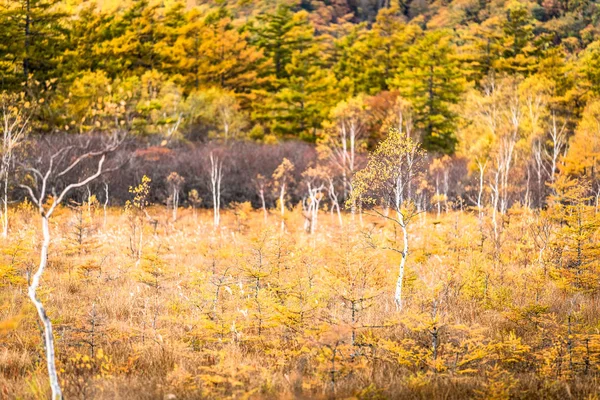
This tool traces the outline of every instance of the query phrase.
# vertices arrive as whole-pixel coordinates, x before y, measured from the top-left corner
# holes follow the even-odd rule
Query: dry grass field
[[[50,264],[43,278],[39,294],[54,325],[59,376],[66,399],[343,398],[371,399],[566,398],[597,399],[600,361],[599,300],[593,292],[569,289],[554,261],[559,228],[537,212],[515,207],[503,218],[501,243],[492,243],[489,222],[479,223],[477,215],[461,211],[416,216],[409,229],[412,244],[405,277],[404,308],[398,312],[393,299],[400,254],[384,248],[397,246],[402,240],[394,225],[373,215],[343,215],[342,227],[336,215],[321,211],[315,234],[306,234],[300,209],[286,213],[284,232],[278,213],[263,214],[242,203],[222,213],[221,227],[214,229],[212,212],[180,208],[176,222],[164,207],[150,207],[145,218],[120,208],[104,210],[94,202],[59,208],[51,222]],[[12,231],[0,244],[0,397],[11,399],[44,399],[49,397],[41,327],[26,294],[28,275],[39,261],[39,214],[23,203],[11,211]],[[543,246],[540,232],[549,232]]]

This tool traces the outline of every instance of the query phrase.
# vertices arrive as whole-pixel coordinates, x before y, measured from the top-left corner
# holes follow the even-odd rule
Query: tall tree
[[[600,101],[591,101],[585,109],[583,116],[573,136],[571,137],[569,149],[564,158],[564,165],[560,168],[562,173],[572,178],[585,178],[591,182],[593,189],[598,190],[598,172],[600,168]]]
[[[453,153],[456,145],[455,131],[457,115],[452,108],[460,99],[464,83],[449,35],[442,31],[428,32],[409,49],[404,58],[403,70],[391,80],[391,84],[398,89],[403,96],[412,102],[415,113],[415,127],[421,130],[423,146],[427,150],[444,153]]]
[[[393,128],[386,139],[382,141],[370,156],[366,167],[358,172],[355,177],[354,191],[349,201],[349,205],[362,202],[371,207],[375,213],[390,221],[401,230],[403,241],[401,249],[394,244],[383,248],[395,251],[401,255],[394,299],[398,310],[402,310],[403,300],[402,294],[406,264],[409,254],[409,243],[408,226],[418,212],[414,201],[409,196],[409,188],[418,177],[425,153],[411,138]],[[377,208],[389,206],[395,211],[395,215],[386,215]]]
[[[4,70],[1,84],[9,87],[25,81],[31,76],[36,80],[43,81],[56,76],[56,69],[60,62],[62,54],[65,49],[67,30],[63,20],[67,16],[60,8],[60,2],[56,0],[3,0],[0,4],[0,68]]]
[[[540,50],[542,37],[535,35],[534,31],[536,23],[526,3],[515,1],[510,1],[505,8],[505,19],[503,23],[502,52],[502,58],[499,62],[499,66],[503,71],[527,75],[535,71],[538,56],[540,55]]]
[[[291,31],[302,26],[306,26],[309,21],[305,18],[295,18],[290,6],[281,3],[274,12],[263,15],[257,17],[259,25],[250,29],[254,34],[254,43],[263,50],[265,57],[272,59],[271,69],[269,73],[274,75],[275,79],[279,80],[287,78],[289,74],[285,67],[292,61],[292,54],[293,50],[298,44],[294,39],[294,35],[290,35]]]
[[[141,74],[145,71],[160,67],[160,56],[157,51],[156,46],[164,36],[160,15],[161,11],[158,3],[150,3],[146,0],[135,0],[130,7],[113,19],[107,29],[107,39],[96,45],[96,52],[101,58],[100,67],[108,72],[111,77],[135,74]]]
[[[201,54],[199,71],[200,75],[200,81],[209,86],[216,86],[239,93],[249,93],[252,88],[258,86],[262,81],[259,77],[259,71],[264,67],[262,52],[247,42],[248,32],[240,32],[233,26],[230,18],[224,17],[212,22],[210,16],[205,19],[205,25],[202,31],[198,50]]]
[[[349,79],[353,90],[351,94],[375,94],[388,89],[392,78],[396,75],[401,65],[401,57],[422,33],[418,25],[414,24],[406,24],[397,7],[381,10],[371,30],[367,30],[363,26],[359,25],[346,36],[337,41],[337,46],[340,54],[334,69],[338,80]]]
[[[286,76],[278,81],[279,91],[272,96],[266,108],[266,115],[270,120],[270,126],[273,132],[281,136],[296,136],[309,141],[316,141],[317,131],[337,99],[337,88],[335,78],[332,72],[326,69],[321,62],[321,45],[318,39],[314,35],[314,29],[308,21],[308,13],[300,12],[294,15],[294,28],[287,32],[285,39],[287,43],[294,43],[290,62],[285,66]]]

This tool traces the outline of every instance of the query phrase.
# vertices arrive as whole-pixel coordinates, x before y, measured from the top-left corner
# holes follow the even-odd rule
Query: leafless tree
[[[287,158],[284,158],[279,166],[274,170],[272,177],[274,181],[276,188],[278,185],[279,199],[279,204],[281,215],[281,227],[282,233],[285,229],[285,221],[284,217],[285,211],[285,199],[287,187],[289,183],[293,180],[292,173],[295,167]]]
[[[36,309],[44,329],[47,367],[53,399],[62,399],[62,394],[57,374],[55,359],[54,339],[51,322],[42,303],[37,294],[41,278],[47,266],[50,243],[51,238],[49,224],[50,219],[57,208],[73,190],[83,187],[101,175],[104,170],[107,154],[115,150],[122,141],[122,137],[115,135],[108,140],[97,143],[90,139],[77,145],[68,145],[55,149],[48,143],[44,144],[48,147],[39,149],[42,155],[38,159],[22,162],[23,182],[19,186],[25,190],[37,208],[40,216],[43,238],[41,246],[39,267],[31,279],[28,289],[28,295]],[[95,167],[82,178],[77,178],[73,176],[76,171],[85,169],[84,164]],[[96,150],[91,149],[96,146]]]
[[[103,204],[103,227],[106,228],[107,222],[107,208],[109,201],[109,187],[108,183],[104,182],[104,188],[105,198]]]
[[[340,208],[338,196],[335,187],[333,178],[328,177],[328,184],[327,191],[329,198],[331,202],[331,210],[332,216],[334,211],[337,213],[338,220],[341,228],[343,225],[343,221]]]
[[[558,165],[558,161],[561,153],[566,147],[567,142],[566,129],[566,122],[559,126],[557,122],[556,113],[552,111],[551,119],[552,123],[551,124],[549,133],[551,141],[551,152],[547,155],[550,159],[551,163],[550,172],[550,180],[553,184],[555,182]]]
[[[268,214],[266,206],[265,195],[267,183],[266,179],[262,174],[258,174],[254,180],[254,183],[258,192],[259,197],[261,201],[261,208],[263,211],[264,221],[266,224],[267,220]]]
[[[2,203],[0,210],[0,222],[2,231],[2,235],[5,239],[8,235],[9,218],[8,213],[8,191],[11,168],[13,161],[14,151],[22,142],[29,128],[29,124],[31,115],[28,108],[25,104],[21,104],[23,99],[18,95],[10,95],[3,92],[0,96],[0,121],[2,132],[2,139],[0,169],[0,177],[3,186]]]
[[[185,180],[185,179],[176,172],[172,172],[167,178],[167,182],[168,182],[170,186],[171,195],[172,215],[173,221],[177,221],[177,212],[179,205],[179,198],[181,189]]]
[[[314,234],[317,228],[318,222],[318,215],[320,204],[323,198],[323,192],[327,179],[325,170],[318,166],[317,167],[308,169],[302,174],[306,185],[307,196],[303,198],[303,212],[305,219],[305,229],[307,233]]]
[[[215,228],[219,227],[220,221],[220,213],[221,191],[222,174],[223,160],[221,159],[212,152],[211,151],[210,156],[211,170],[210,168],[211,182],[211,191],[213,199],[214,221],[214,226]]]

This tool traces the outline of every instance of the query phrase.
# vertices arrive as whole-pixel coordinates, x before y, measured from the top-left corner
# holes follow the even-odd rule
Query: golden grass
[[[398,245],[401,237],[391,224],[370,216],[344,216],[344,228],[328,212],[321,212],[317,233],[311,236],[302,230],[303,217],[297,209],[286,216],[286,231],[281,233],[279,214],[272,213],[265,224],[261,212],[223,212],[221,228],[214,229],[209,211],[180,210],[177,222],[170,221],[171,212],[156,206],[148,211],[159,223],[144,225],[142,257],[139,261],[130,251],[131,221],[121,209],[111,209],[104,227],[102,210],[84,207],[82,220],[77,211],[63,207],[53,220],[49,267],[44,276],[40,294],[54,324],[60,375],[66,398],[99,399],[296,398],[389,398],[442,399],[487,398],[596,398],[600,349],[598,295],[562,287],[550,255],[540,264],[530,228],[537,216],[527,210],[517,210],[507,219],[499,248],[481,236],[490,236],[489,222],[481,228],[475,215],[453,212],[441,216],[421,215],[410,226],[411,248],[405,285],[406,308],[397,312],[392,298],[400,255],[367,245],[365,233],[369,231],[376,245]],[[36,266],[39,235],[35,213],[22,207],[13,211],[11,236],[0,245],[0,398],[40,399],[49,397],[40,329],[35,311],[26,298],[27,272]]]

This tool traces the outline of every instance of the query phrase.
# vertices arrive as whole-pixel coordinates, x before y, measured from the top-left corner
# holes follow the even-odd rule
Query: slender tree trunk
[[[285,198],[285,184],[283,183],[281,187],[279,200],[280,204],[281,220],[281,231],[283,232],[285,229],[284,215],[285,211],[284,196]]]
[[[218,227],[220,223],[220,200],[221,192],[222,170],[222,161],[218,157],[214,157],[212,153],[210,154],[211,168],[211,179],[213,200],[214,222],[214,228]]]
[[[174,188],[173,195],[173,205],[172,216],[174,223],[177,219],[177,215],[179,198],[179,193],[177,188]]]
[[[261,188],[259,193],[261,201],[261,206],[263,211],[264,221],[266,224],[268,215],[267,211],[264,193],[264,189]]]
[[[8,236],[8,218],[9,220],[8,211],[8,165],[5,165],[3,170],[4,178],[4,185],[3,189],[4,189],[3,195],[2,206],[2,213],[1,217],[2,223],[2,237],[6,239]]]
[[[43,239],[40,255],[40,262],[39,267],[32,279],[28,290],[28,294],[38,313],[40,319],[44,328],[44,335],[48,373],[52,394],[52,399],[57,400],[62,399],[62,394],[58,379],[55,361],[54,339],[51,321],[47,315],[44,306],[37,296],[37,290],[39,286],[41,277],[47,265],[48,251],[50,242],[49,223],[48,217],[41,211]]]
[[[395,298],[395,303],[398,311],[401,311],[403,306],[402,299],[403,280],[405,271],[405,267],[409,249],[408,244],[408,234],[406,224],[403,216],[401,212],[398,212],[398,221],[400,226],[402,230],[404,246],[403,247],[402,256],[399,268],[399,272],[397,281],[396,285]]]
[[[103,228],[106,229],[107,221],[107,207],[109,200],[109,188],[107,183],[104,184],[105,194],[105,200],[103,206]]]
[[[440,195],[439,186],[439,174],[436,174],[436,194],[437,202],[436,200],[437,208],[437,217],[438,221],[440,219],[441,209]]]

